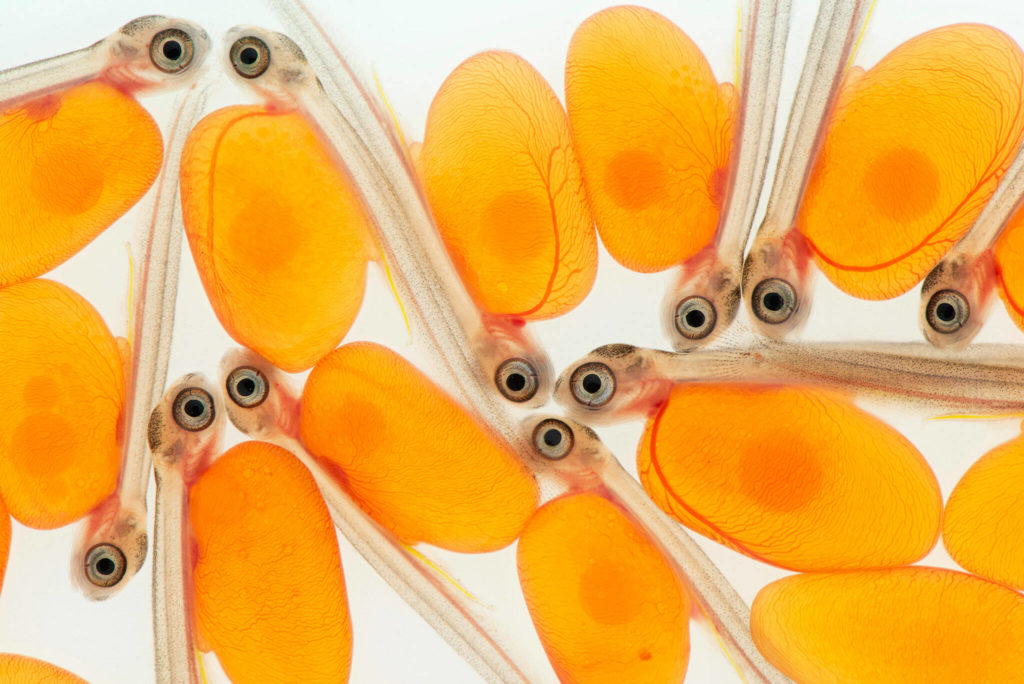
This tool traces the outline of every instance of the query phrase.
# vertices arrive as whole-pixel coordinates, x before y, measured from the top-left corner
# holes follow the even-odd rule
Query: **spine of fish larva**
[[[23,100],[42,96],[55,89],[70,86],[97,77],[102,69],[105,46],[105,41],[100,41],[94,45],[71,52],[0,71],[0,109],[5,109],[9,106]]]
[[[828,112],[838,92],[845,69],[853,51],[857,38],[865,23],[871,4],[868,0],[822,0],[793,102],[761,231],[767,230],[776,233],[788,230],[793,224],[800,198],[820,140],[823,135]]]
[[[192,634],[192,626],[186,582],[190,581],[187,564],[188,548],[186,537],[185,502],[187,494],[183,473],[179,467],[163,467],[158,465],[155,472],[157,486],[153,562],[153,582],[152,587],[156,677],[158,684],[198,684],[199,679]]]
[[[304,105],[338,152],[373,215],[387,263],[396,280],[401,297],[417,331],[427,336],[429,344],[451,377],[444,382],[471,405],[517,449],[526,450],[529,445],[499,401],[490,374],[483,369],[481,348],[490,336],[482,323],[481,315],[460,280],[442,244],[429,209],[393,127],[324,32],[300,2],[274,2],[286,26],[308,50],[307,56],[324,89],[311,88],[303,90]]]
[[[353,502],[338,484],[294,438],[282,435],[274,439],[283,447],[295,454],[311,472],[323,496],[335,525],[363,557],[400,597],[407,603],[487,681],[496,684],[527,684],[531,681],[490,631],[475,618],[473,607],[448,584],[401,546],[395,539]]]
[[[749,626],[749,608],[726,578],[681,526],[666,516],[648,497],[637,481],[630,476],[616,460],[612,459],[602,474],[604,485],[641,524],[679,568],[702,611],[710,622],[743,679],[750,684],[781,684],[791,682],[761,655],[753,641]]]
[[[921,343],[857,343],[835,344],[825,343],[803,344],[769,343],[751,352],[756,373],[777,381],[818,384],[875,398],[937,411],[973,414],[1004,414],[1024,412],[1024,350],[1014,345],[979,345],[954,355]]]
[[[203,112],[212,78],[191,85],[181,96],[168,138],[162,171],[149,206],[148,228],[142,241],[143,254],[138,271],[138,289],[134,304],[131,338],[132,357],[131,380],[132,387],[127,417],[119,489],[123,498],[133,498],[144,503],[151,466],[150,454],[146,444],[150,411],[160,401],[167,376],[176,301],[183,227],[178,194],[178,172],[181,154],[187,136]]]
[[[771,148],[791,14],[791,0],[752,0],[747,9],[748,27],[744,30],[747,37],[742,55],[740,93],[742,103],[735,145],[738,152],[731,165],[733,170],[729,197],[717,238],[717,248],[722,264],[735,265],[738,272],[764,182]]]

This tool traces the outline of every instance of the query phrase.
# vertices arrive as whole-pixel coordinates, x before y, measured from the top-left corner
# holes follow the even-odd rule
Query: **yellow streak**
[[[411,339],[412,334],[407,312],[405,307],[401,299],[385,254],[382,248],[380,251],[381,259],[390,288],[400,308],[407,331]],[[403,150],[407,150],[407,144],[397,117],[384,92],[378,76],[374,72],[374,80],[382,100],[391,118],[399,137],[400,142]]]
[[[402,546],[411,554],[438,574],[444,579],[458,590],[469,599],[475,602],[477,601],[476,597],[463,587],[452,577],[440,567],[413,547],[403,544]]]
[[[710,630],[714,636],[721,650],[742,681],[747,681],[732,655],[727,647],[714,623],[709,617],[702,604],[695,599],[693,602],[700,612],[703,617],[703,622]]]
[[[403,150],[407,149],[407,144],[397,117],[384,92],[382,86],[376,73],[374,71],[374,78],[379,93],[397,131]]]
[[[979,421],[990,421],[1012,419],[1024,419],[1024,413],[1007,413],[1003,414],[949,414],[929,417],[929,420],[956,420]]]
[[[847,64],[847,68],[850,68],[858,51],[863,39],[877,3],[877,0],[872,0],[871,6],[870,6],[858,36],[851,51],[850,57]]]
[[[208,679],[203,662],[202,654],[197,648],[193,647],[195,658],[196,660],[199,677],[202,684],[208,684]]]
[[[381,248],[380,254],[383,267],[391,290],[400,308],[407,331],[412,338],[411,328],[406,309],[403,303],[394,280],[386,256]]]

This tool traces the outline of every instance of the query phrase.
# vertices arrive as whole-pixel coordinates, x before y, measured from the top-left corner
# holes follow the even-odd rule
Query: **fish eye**
[[[245,36],[235,41],[230,48],[230,61],[237,74],[248,79],[256,78],[265,73],[270,64],[270,50],[265,42],[254,36]]]
[[[200,388],[190,387],[182,390],[176,397],[173,403],[173,414],[175,422],[183,429],[194,432],[203,430],[212,423],[215,415],[213,400],[209,393]]]
[[[763,322],[769,324],[781,324],[788,320],[797,309],[797,298],[796,293],[792,285],[783,279],[775,278],[768,278],[757,284],[752,295],[752,311]]]
[[[957,332],[965,325],[970,316],[970,307],[968,301],[961,293],[954,290],[942,290],[935,293],[928,302],[926,310],[926,320],[931,329],[940,334],[949,334]]]
[[[89,548],[85,558],[85,569],[88,580],[97,587],[110,587],[119,583],[126,573],[127,563],[125,555],[118,547],[108,543],[102,543]]]
[[[258,369],[247,366],[242,366],[231,371],[226,380],[226,389],[231,400],[240,407],[247,408],[253,408],[259,405],[267,398],[269,391],[267,379]]]
[[[608,366],[599,362],[590,362],[582,365],[575,370],[570,379],[571,392],[576,401],[586,406],[594,408],[600,407],[608,403],[616,391],[616,382],[614,374]]]
[[[550,460],[558,460],[563,458],[571,452],[574,444],[574,435],[572,429],[563,421],[555,419],[546,419],[536,426],[533,433],[533,442],[536,449],[541,455]]]
[[[701,296],[694,295],[681,300],[676,308],[674,320],[676,330],[684,337],[691,340],[699,340],[708,336],[715,328],[717,317],[714,305],[707,299]]]
[[[176,73],[187,69],[194,59],[194,45],[191,37],[183,31],[174,28],[161,31],[155,35],[150,44],[150,57],[153,64],[161,71],[168,73]]]
[[[495,382],[502,395],[507,399],[514,402],[525,402],[532,398],[537,392],[539,385],[537,374],[532,364],[522,358],[510,358],[501,363],[496,371]]]

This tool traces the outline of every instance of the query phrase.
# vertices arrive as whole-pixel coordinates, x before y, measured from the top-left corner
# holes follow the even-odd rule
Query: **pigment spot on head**
[[[607,344],[593,351],[594,356],[610,359],[617,359],[629,356],[635,352],[637,348],[632,345],[620,343]]]

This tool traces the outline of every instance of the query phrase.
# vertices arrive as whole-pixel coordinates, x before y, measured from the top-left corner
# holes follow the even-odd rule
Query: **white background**
[[[313,3],[318,14],[348,51],[378,75],[409,139],[420,139],[430,98],[449,71],[470,54],[489,48],[513,49],[531,61],[561,95],[565,51],[574,27],[603,6],[602,2],[531,0],[500,4],[474,1],[372,2]],[[94,682],[147,682],[153,680],[149,564],[120,596],[101,604],[90,603],[72,589],[67,568],[73,528],[38,533],[17,524],[0,605],[0,651],[25,653],[59,664]],[[280,28],[264,6],[245,2],[110,0],[102,3],[0,0],[0,69],[78,49],[106,35],[133,17],[153,13],[175,14],[201,23],[217,42],[211,66],[219,70],[220,35],[233,24],[251,23]],[[355,630],[352,682],[478,682],[471,669],[378,579],[343,539],[341,543]],[[533,326],[559,370],[597,345],[615,341],[665,347],[658,321],[658,307],[671,275],[637,275],[620,268],[602,251],[598,281],[587,302],[562,319]],[[994,24],[1024,43],[1024,6],[1015,2],[930,2],[918,13],[919,3],[879,0],[856,61],[869,65],[900,42],[924,30],[960,20]],[[997,421],[933,420],[886,406],[869,406],[906,434],[933,464],[946,496],[964,470],[988,448],[1017,434],[1019,418]],[[512,549],[482,558],[429,552],[484,603],[495,607],[495,623],[518,645],[539,680],[554,680],[520,601]],[[889,303],[859,302],[841,294],[819,276],[805,339],[917,340],[917,290]],[[76,288],[99,309],[116,335],[126,333],[127,247],[138,217],[132,212],[51,276]],[[206,301],[187,250],[184,254],[170,380],[192,370],[214,376],[220,355],[234,344],[220,329]],[[737,9],[734,2],[649,2],[688,32],[706,53],[720,80],[733,80]],[[347,340],[375,339],[413,356],[398,311],[377,267],[371,266],[369,291],[360,316]],[[759,587],[785,573],[701,540],[702,545],[750,602]],[[790,39],[776,148],[816,10],[813,2],[797,0]],[[739,681],[712,638],[694,626],[689,682]],[[598,431],[631,470],[641,423]],[[1021,341],[1021,336],[997,303],[978,341]],[[224,80],[218,87],[212,106],[249,101]],[[171,96],[144,98],[160,122],[166,122]],[[925,562],[950,565],[940,545]],[[229,431],[228,444],[241,440]]]

